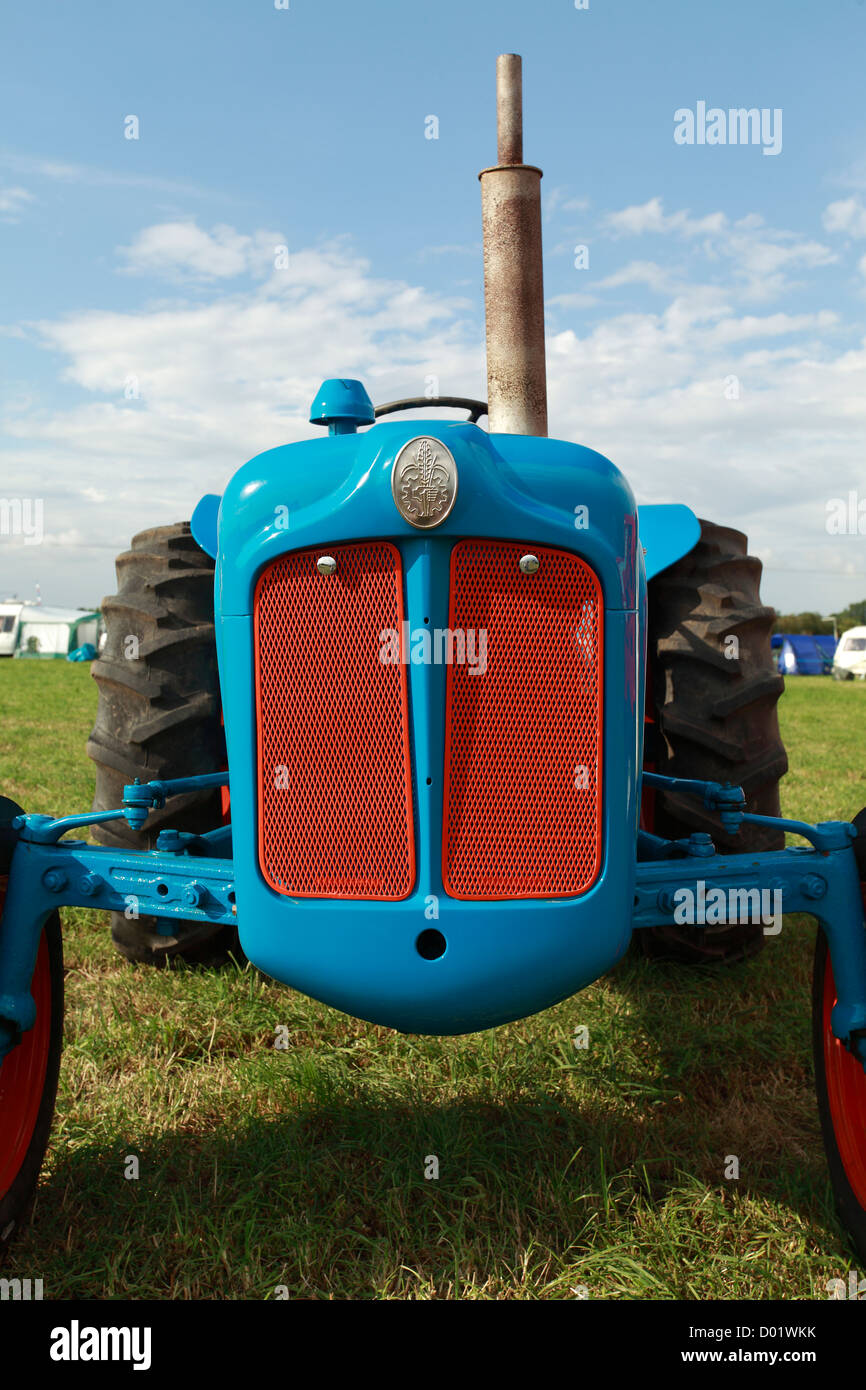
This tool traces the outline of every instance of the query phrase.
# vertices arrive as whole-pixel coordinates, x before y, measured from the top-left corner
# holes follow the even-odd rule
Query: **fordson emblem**
[[[413,526],[423,529],[435,527],[446,519],[453,507],[457,491],[457,470],[455,460],[446,446],[436,439],[424,436],[411,440],[400,450],[393,465],[391,482],[394,501],[401,515]]]

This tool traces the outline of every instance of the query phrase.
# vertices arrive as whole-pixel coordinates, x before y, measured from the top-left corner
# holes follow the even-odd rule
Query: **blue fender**
[[[217,552],[217,528],[219,508],[221,500],[220,495],[208,494],[200,499],[193,512],[191,520],[191,530],[196,543],[209,555],[216,560]]]
[[[638,528],[639,540],[645,551],[646,576],[648,580],[690,552],[698,542],[701,532],[700,522],[690,508],[682,504],[653,504],[639,506],[638,511]]]

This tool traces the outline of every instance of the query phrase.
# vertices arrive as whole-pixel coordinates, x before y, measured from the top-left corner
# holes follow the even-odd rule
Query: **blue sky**
[[[44,544],[0,535],[0,590],[30,596],[37,581],[47,602],[92,603],[114,588],[112,557],[140,527],[187,516],[201,492],[218,490],[252,453],[307,434],[306,408],[322,376],[360,375],[376,400],[421,393],[432,374],[443,393],[484,394],[478,169],[495,161],[494,64],[499,51],[524,55],[527,160],[542,165],[551,432],[601,449],[626,472],[641,500],[686,500],[698,513],[745,530],[766,564],[765,597],[781,608],[834,610],[866,594],[866,534],[828,535],[827,504],[852,492],[866,514],[866,120],[862,98],[866,5],[855,0],[700,3],[575,0],[436,0],[294,0],[282,11],[270,0],[199,0],[129,6],[85,3],[7,8],[0,33],[0,229],[4,269],[0,307],[0,496],[44,498]],[[677,145],[674,112],[697,104],[781,110],[781,152],[767,156],[757,145]],[[289,246],[289,267],[274,270],[274,246]],[[139,139],[123,137],[128,115],[139,118]],[[575,246],[589,247],[589,267],[575,268]],[[439,139],[425,139],[427,116],[438,117]]]

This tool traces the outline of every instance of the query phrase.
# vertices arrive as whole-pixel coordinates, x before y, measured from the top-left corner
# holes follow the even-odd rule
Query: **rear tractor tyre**
[[[744,787],[748,811],[770,816],[780,815],[779,783],[787,768],[786,753],[780,737],[776,704],[785,686],[771,653],[770,634],[775,615],[760,599],[761,561],[747,553],[747,539],[742,533],[701,520],[701,538],[690,553],[652,579],[648,587],[648,671],[650,723],[645,758],[656,772],[673,777],[732,783]],[[757,954],[765,940],[760,922],[703,927],[665,925],[637,932],[645,955],[692,964],[733,962]],[[700,802],[669,792],[657,792],[651,831],[668,839],[681,839],[696,831],[710,833],[719,853],[742,853],[783,848],[784,833],[771,827],[743,825],[735,837],[724,831],[717,814],[707,811]]]
[[[214,562],[193,539],[188,521],[141,531],[116,562],[118,593],[103,602],[107,641],[91,671],[99,688],[97,718],[86,747],[97,768],[93,810],[111,809],[122,804],[124,784],[212,773],[226,765],[214,631]],[[129,960],[163,966],[173,957],[211,966],[240,953],[236,929],[178,920],[169,936],[158,932],[158,919],[148,915],[133,920],[112,912],[112,937],[117,950]],[[208,791],[171,798],[164,809],[151,812],[140,834],[121,820],[94,827],[93,835],[101,844],[124,849],[152,849],[162,828],[204,833],[222,822],[220,791]]]

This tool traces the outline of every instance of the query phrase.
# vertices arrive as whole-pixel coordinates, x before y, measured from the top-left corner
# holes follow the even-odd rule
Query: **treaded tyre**
[[[86,750],[96,765],[95,811],[120,806],[125,783],[211,773],[226,765],[215,646],[213,601],[214,561],[196,544],[187,521],[139,532],[116,562],[118,592],[102,604],[107,633],[103,652],[90,668],[100,690],[96,720]],[[157,932],[158,919],[146,915],[134,921],[112,912],[112,938],[120,953],[131,960],[160,965],[176,955],[197,963],[214,964],[239,951],[236,930],[206,923],[178,921],[169,937]],[[159,831],[168,827],[203,834],[222,823],[219,789],[171,798],[163,810],[151,812],[141,833],[134,832],[123,820],[93,827],[94,838],[104,845],[130,849],[154,848]]]
[[[668,776],[733,783],[743,787],[749,812],[772,816],[780,815],[779,783],[787,768],[787,757],[780,737],[776,704],[785,686],[771,653],[770,635],[775,613],[760,600],[761,561],[747,553],[747,538],[740,532],[701,519],[701,538],[690,553],[652,579],[648,587],[648,656],[649,706],[655,723],[649,726],[645,759],[658,772]],[[690,963],[730,962],[759,952],[764,940],[761,923],[700,927],[666,925],[637,932],[643,950],[650,956]],[[708,812],[698,801],[660,791],[654,797],[653,832],[669,839],[685,838],[695,830],[709,833],[722,854],[783,848],[785,834],[770,827],[744,825],[735,837],[723,830],[717,814]]]

